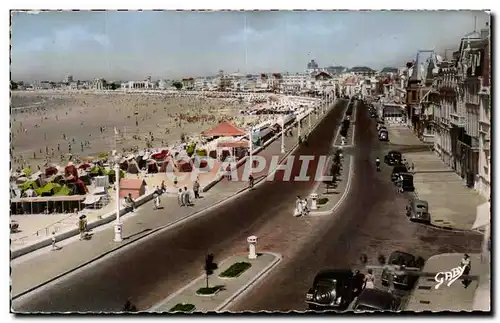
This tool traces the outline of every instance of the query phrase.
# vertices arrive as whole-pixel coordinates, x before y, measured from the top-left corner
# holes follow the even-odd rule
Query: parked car
[[[399,251],[394,251],[390,256],[388,262],[389,265],[396,265],[404,267],[408,272],[404,274],[397,274],[393,276],[393,281],[394,287],[408,290],[412,289],[414,285],[418,279],[418,275],[412,275],[411,271],[419,272],[423,268],[425,261],[422,257],[416,256],[405,252]],[[387,286],[389,283],[389,275],[391,275],[388,269],[384,269],[381,276],[381,281],[384,286]]]
[[[400,174],[403,178],[403,182],[402,184],[403,190],[409,192],[413,192],[415,189],[413,179],[413,174],[411,173],[400,173],[399,176]]]
[[[388,134],[388,132],[383,130],[381,130],[380,132],[379,130],[378,137],[379,141],[389,141]]]
[[[364,283],[363,279],[357,279],[354,272],[348,269],[331,269],[319,272],[314,279],[312,289],[311,287],[306,295],[306,303],[308,303],[309,309],[316,310],[339,310],[341,311],[347,309],[354,299],[362,289]]]
[[[385,163],[391,166],[397,165],[401,164],[402,159],[402,155],[400,152],[392,150],[391,152],[390,150],[384,158]]]
[[[366,288],[368,289],[364,289],[355,302],[353,308],[354,311],[396,311],[399,309],[400,301],[396,298],[389,292],[371,288]]]
[[[406,166],[400,164],[394,166],[392,171],[391,178],[392,181],[395,182],[398,180],[400,174],[403,173],[408,173],[408,168],[407,170]]]
[[[428,202],[423,200],[415,199],[414,198],[406,207],[406,216],[412,221],[424,222],[429,223],[431,222],[431,215],[430,217]]]

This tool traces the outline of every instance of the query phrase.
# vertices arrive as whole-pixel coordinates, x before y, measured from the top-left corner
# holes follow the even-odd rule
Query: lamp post
[[[119,155],[115,156],[115,191],[116,197],[115,195],[116,202],[115,200],[116,206],[116,221],[114,227],[114,242],[122,242],[122,224],[120,218],[120,174],[119,159]]]
[[[285,152],[285,147],[284,136],[285,132],[284,125],[284,115],[282,115],[281,122],[281,153],[284,154]]]
[[[249,155],[250,169],[250,173],[249,173],[251,176],[251,171],[253,167],[253,127],[250,127],[249,134],[249,142],[250,140],[249,147]]]
[[[313,112],[308,109],[308,132],[312,131],[311,130],[311,112]]]
[[[298,116],[298,132],[297,137],[298,135],[298,140],[300,140],[301,132],[301,122],[300,113]]]

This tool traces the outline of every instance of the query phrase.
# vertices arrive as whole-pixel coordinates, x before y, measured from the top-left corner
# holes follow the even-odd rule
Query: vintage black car
[[[306,302],[311,310],[338,310],[342,311],[347,309],[349,305],[362,290],[364,282],[364,277],[361,273],[357,278],[354,272],[348,269],[332,269],[319,272],[314,279],[312,289],[311,287],[306,295]]]
[[[402,186],[403,190],[407,192],[413,192],[415,189],[413,179],[413,174],[411,173],[399,173],[400,177],[401,175],[403,179]]]
[[[431,217],[429,211],[429,206],[427,201],[417,199],[413,199],[415,200],[410,201],[408,205],[406,207],[406,216],[412,221],[422,222],[429,223],[431,222]]]
[[[410,273],[417,272],[423,268],[425,261],[423,258],[405,252],[399,251],[394,251],[390,256],[388,262],[389,265],[394,265],[401,266],[399,270],[405,270],[409,273],[403,274],[394,274],[392,280],[395,288],[405,289],[408,290],[412,289],[419,277]],[[381,281],[384,286],[389,285],[389,276],[391,273],[386,269],[384,269],[381,276]]]
[[[357,312],[358,311],[397,311],[399,308],[400,301],[391,294],[391,293],[377,289],[368,288],[364,289],[356,300],[352,309]]]
[[[400,174],[404,173],[408,173],[408,169],[403,165],[398,165],[394,166],[392,171],[391,178],[392,181],[395,182],[399,179]]]
[[[397,165],[401,164],[402,159],[402,155],[400,152],[396,151],[389,151],[385,157],[384,158],[385,163],[391,166]]]
[[[378,133],[378,137],[379,141],[389,141],[388,133],[387,131],[382,129]]]

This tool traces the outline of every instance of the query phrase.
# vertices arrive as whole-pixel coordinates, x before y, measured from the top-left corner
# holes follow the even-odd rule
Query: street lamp
[[[115,195],[116,202],[115,200],[116,206],[116,221],[114,227],[114,242],[122,242],[123,238],[122,237],[122,224],[120,218],[120,171],[119,162],[120,158],[118,154],[117,155],[115,150],[114,154],[115,158],[115,166],[114,164],[115,172],[115,191],[116,197]]]
[[[251,171],[253,167],[253,128],[251,125],[249,132],[249,156],[250,170],[250,174],[251,176]]]
[[[281,123],[281,153],[284,154],[285,152],[285,147],[284,136],[285,132],[284,121],[285,116],[283,115],[282,114]]]

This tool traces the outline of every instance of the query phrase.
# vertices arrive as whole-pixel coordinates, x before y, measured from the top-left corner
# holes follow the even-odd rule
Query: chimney
[[[481,29],[481,39],[487,39],[489,37],[490,33],[489,23],[487,22],[484,28]]]

